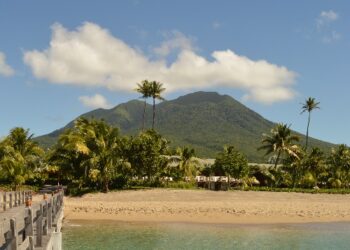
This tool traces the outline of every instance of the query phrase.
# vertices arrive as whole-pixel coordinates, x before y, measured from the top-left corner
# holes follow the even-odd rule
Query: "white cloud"
[[[95,94],[94,96],[83,96],[79,97],[79,101],[85,106],[87,107],[96,109],[97,108],[103,108],[105,109],[110,108],[112,107],[105,98],[105,97],[99,94]]]
[[[108,31],[93,23],[85,23],[74,31],[70,31],[58,24],[52,26],[53,33],[49,48],[42,51],[35,50],[24,52],[24,62],[31,67],[33,74],[38,78],[45,79],[53,83],[87,86],[103,87],[116,91],[133,91],[137,82],[147,79],[163,82],[168,92],[180,90],[194,90],[217,87],[239,88],[246,92],[244,99],[254,100],[265,103],[270,103],[287,100],[293,98],[294,94],[292,86],[297,75],[285,67],[272,64],[264,60],[254,60],[238,55],[230,50],[214,51],[210,60],[197,54],[190,40],[180,33],[174,31],[172,38],[164,42],[155,52],[159,55],[165,56],[175,49],[179,50],[176,59],[170,63],[164,58],[152,60],[141,52],[125,43],[118,38],[111,35]]]
[[[6,61],[6,57],[4,53],[0,51],[0,75],[9,76],[10,76],[14,74],[14,70],[8,65],[7,65]]]
[[[318,31],[322,36],[322,42],[326,43],[330,43],[338,40],[341,38],[341,34],[334,30],[333,27],[333,23],[339,19],[339,14],[333,11],[334,10],[331,10],[327,11],[323,11],[321,12],[316,20],[317,29]]]
[[[335,21],[339,18],[339,14],[333,11],[334,10],[331,10],[327,11],[323,11],[321,12],[316,20],[317,27],[318,29],[322,29],[325,25],[326,26]]]
[[[195,50],[195,49],[193,45],[193,39],[184,35],[184,34],[176,30],[169,33],[162,34],[164,35],[166,39],[160,46],[153,49],[155,54],[159,56],[164,57],[170,54],[172,51],[177,50]]]
[[[320,19],[321,18],[325,21],[331,22],[337,20],[339,16],[338,13],[337,13],[332,10],[328,10],[330,11],[322,11],[320,15]]]

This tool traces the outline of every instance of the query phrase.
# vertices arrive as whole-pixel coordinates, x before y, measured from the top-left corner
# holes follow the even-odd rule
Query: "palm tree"
[[[85,184],[90,183],[91,174],[95,175],[95,179],[99,180],[105,193],[109,191],[109,182],[115,175],[118,164],[120,164],[120,143],[119,130],[110,126],[103,121],[91,120],[84,118],[79,118],[72,129],[67,130],[64,134],[60,136],[58,143],[50,155],[49,162],[58,165],[63,169],[62,173],[66,175],[69,174],[71,179],[78,182],[80,188]]]
[[[270,135],[264,134],[263,135],[262,143],[265,144],[257,149],[260,150],[266,150],[265,156],[273,153],[278,153],[275,161],[275,168],[276,170],[280,158],[283,153],[285,153],[298,159],[299,157],[296,151],[296,147],[293,143],[299,140],[299,137],[291,134],[290,126],[285,124],[279,123],[276,127],[272,129]]]
[[[91,137],[86,138],[87,144],[92,152],[90,161],[94,166],[100,173],[100,179],[103,186],[104,191],[107,192],[109,191],[109,183],[114,175],[115,177],[116,167],[119,163],[120,158],[118,153],[119,149],[119,130],[106,124],[104,121],[94,121],[90,122],[91,127],[90,128],[93,132],[91,133]]]
[[[333,187],[339,187],[344,186],[348,187],[348,184],[350,180],[350,149],[347,145],[343,144],[342,144],[337,147],[338,148],[332,149],[332,150],[331,154],[328,159],[329,167],[328,165],[328,170],[331,178],[328,179],[329,184]]]
[[[136,91],[143,95],[140,97],[144,99],[143,122],[142,129],[143,132],[145,125],[145,121],[146,105],[146,101],[151,95],[151,91],[150,93],[151,88],[151,84],[148,80],[144,80],[140,83],[142,84],[138,83],[137,82],[137,86]]]
[[[316,147],[313,147],[303,162],[304,167],[304,171],[311,173],[315,180],[315,185],[317,186],[320,176],[325,173],[326,167],[326,162],[324,152],[320,149]]]
[[[180,170],[184,172],[186,177],[192,179],[193,175],[193,173],[197,168],[198,164],[199,166],[199,162],[195,157],[195,151],[193,148],[191,149],[187,147],[182,147],[184,148],[179,148],[177,149],[177,153],[180,157],[179,166]]]
[[[307,150],[308,146],[309,128],[311,116],[311,112],[315,109],[319,109],[321,107],[317,106],[321,103],[315,101],[315,98],[309,97],[309,98],[305,100],[305,102],[302,107],[302,111],[301,114],[307,111],[308,113],[308,121],[307,125],[306,138],[305,151]]]
[[[155,121],[155,101],[156,99],[160,100],[164,100],[164,99],[161,95],[162,92],[165,91],[165,88],[163,88],[163,84],[159,82],[155,81],[153,81],[151,82],[150,91],[150,95],[153,99],[153,114],[152,129],[154,129]]]
[[[29,135],[29,131],[18,127],[11,130],[10,134],[0,143],[0,168],[4,175],[13,183],[16,190],[18,186],[22,184],[29,178],[39,162],[41,157],[45,152],[39,147],[37,143],[32,140],[33,135]]]

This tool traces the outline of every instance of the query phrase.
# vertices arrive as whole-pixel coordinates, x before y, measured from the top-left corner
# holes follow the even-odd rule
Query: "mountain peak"
[[[174,102],[178,103],[187,104],[191,103],[208,102],[217,103],[227,99],[228,98],[234,100],[233,98],[227,95],[222,95],[216,92],[211,92],[199,91],[197,92],[196,92],[188,94],[181,96],[174,100]]]

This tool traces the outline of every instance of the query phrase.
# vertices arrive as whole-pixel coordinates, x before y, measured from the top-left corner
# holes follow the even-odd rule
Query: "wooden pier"
[[[61,230],[63,217],[63,200],[64,194],[63,190],[59,190],[51,195],[44,194],[42,200],[30,204],[32,199],[32,195],[31,191],[24,191],[0,193],[0,250],[37,250],[41,249],[46,250],[61,250],[62,248]]]

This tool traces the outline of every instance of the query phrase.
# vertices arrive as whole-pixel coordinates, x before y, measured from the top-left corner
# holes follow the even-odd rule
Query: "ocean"
[[[164,249],[168,250],[177,249],[288,249],[350,249],[350,223],[316,223],[294,224],[250,225],[222,224],[176,223],[147,223],[103,221],[72,221],[64,223],[63,234],[63,250],[90,250],[94,249],[98,250],[109,249]]]

